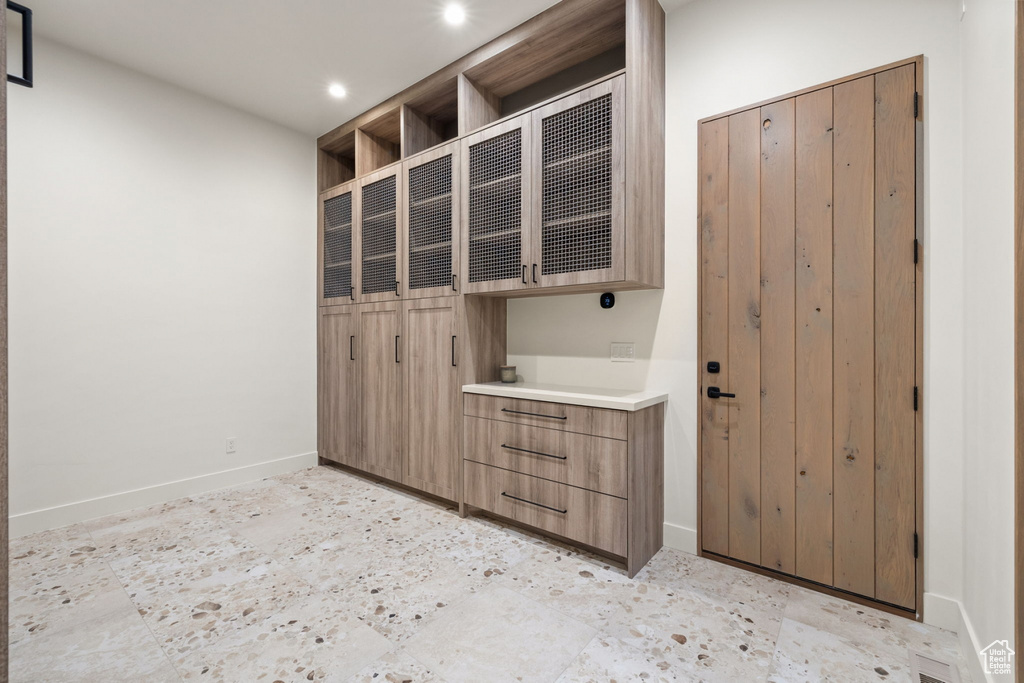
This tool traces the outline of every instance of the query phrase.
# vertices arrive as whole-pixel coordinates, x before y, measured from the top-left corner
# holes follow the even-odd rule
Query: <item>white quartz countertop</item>
[[[464,385],[463,392],[475,394],[577,405],[628,411],[638,411],[668,400],[667,392],[622,390],[556,385],[520,381],[515,383],[494,382]]]

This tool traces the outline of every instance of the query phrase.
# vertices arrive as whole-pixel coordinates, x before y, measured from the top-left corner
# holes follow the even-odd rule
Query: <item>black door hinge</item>
[[[919,556],[919,537],[916,531],[913,538],[914,557],[916,560]]]
[[[914,117],[916,120],[919,116],[919,94],[915,91],[913,101],[913,107]]]
[[[914,262],[916,265],[919,261],[919,240],[915,238],[914,241]]]
[[[914,411],[918,411],[919,405],[919,390],[917,386],[914,387],[913,403]]]

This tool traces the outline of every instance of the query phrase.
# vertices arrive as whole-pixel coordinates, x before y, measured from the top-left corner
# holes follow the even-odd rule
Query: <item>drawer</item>
[[[477,462],[566,484],[624,498],[627,490],[627,442],[624,441],[475,417],[466,417],[464,422],[465,438],[464,458]]]
[[[627,440],[627,413],[623,411],[586,407],[566,404],[534,401],[466,393],[464,397],[464,415],[557,430],[623,440]]]
[[[627,554],[627,503],[623,499],[481,464],[471,461],[465,461],[465,499],[468,504],[592,547],[623,557]]]

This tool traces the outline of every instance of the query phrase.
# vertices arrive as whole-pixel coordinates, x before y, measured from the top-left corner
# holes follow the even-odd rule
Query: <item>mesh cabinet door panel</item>
[[[617,87],[617,78],[537,111],[539,176],[534,189],[539,195],[539,239],[535,247],[540,266],[540,285],[551,285],[622,280],[623,266],[623,197],[624,179],[621,161],[622,112]]]
[[[529,152],[528,118],[524,117],[504,124],[471,139],[468,143],[466,178],[467,246],[464,252],[467,265],[467,291],[496,291],[530,286],[523,282],[524,248],[530,245],[528,205],[524,210],[526,178],[528,174]]]
[[[352,296],[352,248],[353,228],[352,191],[323,200],[323,299],[348,298]]]
[[[456,219],[454,186],[453,181],[456,168],[453,150],[440,156],[408,168],[406,179],[408,188],[407,237],[406,249],[408,289],[410,296],[433,296],[453,294],[454,255],[457,242],[453,227]]]
[[[398,223],[397,202],[397,175],[393,174],[362,186],[361,193],[361,295],[386,294],[395,295],[397,284],[397,227]]]

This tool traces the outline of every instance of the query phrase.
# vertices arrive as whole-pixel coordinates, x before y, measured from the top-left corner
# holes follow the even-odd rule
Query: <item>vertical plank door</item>
[[[729,168],[728,269],[729,335],[728,339],[729,389],[736,397],[722,400],[729,403],[729,553],[733,558],[752,563],[760,563],[760,297],[760,208],[760,145],[761,121],[758,109],[729,117]]]
[[[357,468],[361,467],[361,454],[359,434],[360,424],[359,360],[360,356],[357,306],[329,307],[321,310],[320,391],[321,456],[329,460]]]
[[[796,576],[831,586],[833,578],[832,529],[833,517],[832,494],[832,353],[833,349],[832,306],[833,243],[832,228],[832,89],[823,89],[796,98],[796,291],[796,432]]]
[[[728,216],[729,212],[729,118],[722,118],[701,125],[700,129],[701,263],[701,354],[704,364],[699,370],[701,378],[699,404],[701,408],[701,543],[704,550],[722,555],[729,554],[729,433],[728,429],[729,409],[727,402],[707,398],[708,387],[729,388],[728,340],[729,328],[728,278],[729,270]],[[718,373],[709,373],[708,362],[717,362],[722,370]]]
[[[795,100],[788,99],[760,108],[761,132],[761,402],[761,566],[789,574],[795,573],[796,513],[795,504],[795,284]]]
[[[908,65],[875,75],[875,281],[875,489],[876,597],[885,602],[908,607],[916,605],[915,563],[913,541],[916,499],[915,426],[913,403],[915,375],[915,274],[911,255],[915,236],[915,140],[913,102],[915,87],[915,65]]]
[[[834,586],[868,597],[874,597],[875,534],[874,481],[874,169],[874,75],[837,85],[834,89],[834,222],[833,249],[835,256],[833,276],[834,293],[833,410],[835,433],[833,448],[834,500]]]
[[[458,380],[457,355],[457,298],[445,297],[407,302],[405,306],[403,330],[406,341],[403,362],[405,432],[403,466],[403,483],[450,500],[455,500],[460,455],[459,416],[461,412],[461,387]]]
[[[401,481],[402,390],[401,359],[402,345],[401,308],[398,302],[367,304],[359,306],[359,349],[361,421],[362,467],[367,471],[395,481]]]

